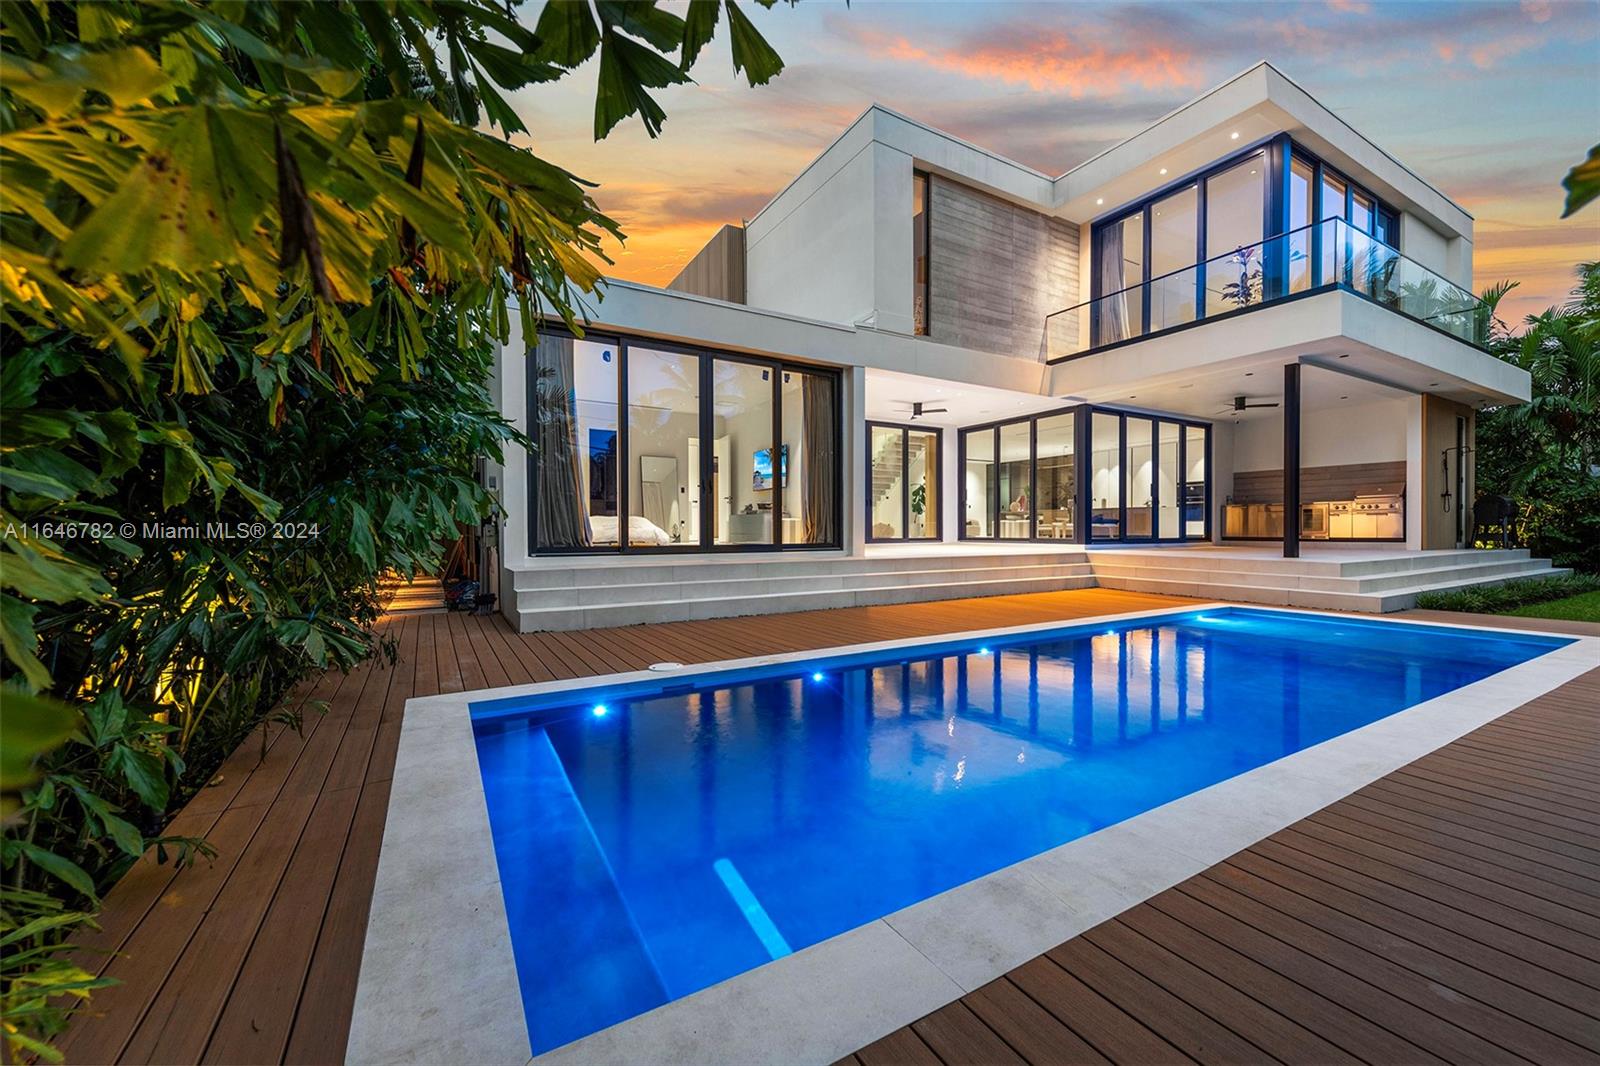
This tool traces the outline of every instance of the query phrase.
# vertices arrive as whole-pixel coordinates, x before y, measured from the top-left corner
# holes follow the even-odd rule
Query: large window
[[[578,340],[566,335],[548,334],[539,336],[530,365],[529,395],[536,478],[544,488],[535,506],[536,549],[571,550],[616,543],[619,511],[618,459],[618,414],[619,346],[615,341]]]
[[[554,328],[540,335],[530,354],[529,417],[536,448],[529,459],[531,543],[534,552],[738,549],[838,545],[840,534],[840,433],[837,373],[766,360],[671,348],[619,338],[578,340]]]
[[[941,432],[936,429],[868,423],[868,470],[867,474],[869,522],[868,539],[874,541],[939,539]]]
[[[1096,348],[1260,304],[1283,295],[1350,279],[1335,276],[1363,250],[1344,248],[1353,233],[1359,245],[1368,238],[1394,248],[1398,239],[1398,214],[1367,191],[1293,145],[1285,134],[1152,193],[1147,199],[1093,224],[1090,348]],[[1335,218],[1345,225],[1315,225]]]
[[[929,206],[930,183],[927,173],[915,172],[913,176],[913,244],[914,286],[913,301],[914,334],[927,335],[929,331],[929,258],[930,217]]]
[[[999,495],[996,465],[996,435],[993,427],[962,432],[963,474],[962,494],[964,502],[963,536],[973,538],[989,538],[995,536]]]
[[[1078,486],[1074,412],[1039,418],[1036,425],[1036,468],[1038,484],[1038,503],[1035,535],[1041,539],[1074,540],[1076,528],[1075,519]]]
[[[699,356],[630,346],[627,365],[628,507],[627,535],[629,546],[697,545],[700,541],[700,513],[702,506],[697,473],[702,446],[699,417],[700,361]],[[614,529],[608,538],[596,538],[600,543],[615,544]],[[691,477],[696,485],[691,493]]]
[[[1031,531],[1035,497],[1033,492],[1030,438],[1031,426],[1028,421],[1000,426],[999,431],[999,484],[1001,507],[999,519],[999,534],[1002,539],[1029,539]]]
[[[1115,540],[1121,538],[1122,472],[1121,419],[1119,415],[1095,412],[1091,419],[1090,486],[1090,509],[1091,539],[1096,540]]]

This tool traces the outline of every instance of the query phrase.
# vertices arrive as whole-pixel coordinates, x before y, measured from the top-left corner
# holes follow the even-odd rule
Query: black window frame
[[[942,540],[942,519],[944,432],[942,427],[872,420],[867,420],[865,434],[864,500],[865,508],[866,542],[871,543],[928,543]],[[872,434],[873,429],[897,430],[901,433],[902,458],[901,525],[902,535],[897,537],[878,537],[873,535]],[[930,433],[935,436],[933,472],[930,480],[936,487],[935,502],[941,506],[934,507],[931,536],[910,537],[909,433]]]
[[[842,369],[701,345],[687,344],[624,331],[599,330],[579,336],[561,323],[544,321],[525,347],[525,367],[535,366],[538,335],[552,334],[577,340],[615,342],[618,362],[617,422],[618,544],[541,549],[538,545],[538,455],[530,448],[526,453],[528,554],[532,557],[733,554],[756,552],[841,550],[845,533],[845,474],[844,377]],[[657,352],[697,357],[697,433],[701,442],[699,470],[686,473],[698,480],[702,502],[697,544],[631,545],[628,534],[631,507],[628,464],[633,461],[629,437],[628,363],[630,349],[635,346]],[[772,370],[773,408],[772,428],[774,517],[772,541],[752,544],[715,544],[710,539],[712,525],[710,489],[715,450],[707,446],[715,416],[714,363],[718,360],[744,363]],[[792,373],[822,374],[833,380],[835,538],[827,543],[787,542],[783,539],[781,503],[787,477],[781,453],[784,443],[782,401],[785,376]],[[524,390],[526,417],[530,438],[535,436],[537,374],[529,372]]]
[[[1214,468],[1213,463],[1213,422],[1169,412],[1094,404],[1076,404],[1021,416],[1015,416],[957,428],[959,540],[981,543],[1072,543],[1084,546],[1134,544],[1175,544],[1213,541]],[[1078,470],[1073,535],[1070,539],[1039,537],[1036,502],[1030,509],[1029,537],[1021,538],[999,537],[999,492],[989,502],[991,536],[972,536],[966,530],[967,499],[966,470],[968,433],[991,432],[996,465],[1000,464],[999,433],[1002,426],[1029,423],[1032,492],[1037,499],[1038,421],[1068,413],[1074,414],[1074,455]],[[1152,507],[1152,537],[1127,537],[1128,488],[1127,451],[1127,419],[1146,419],[1152,423],[1152,477],[1159,477],[1161,422],[1178,425],[1178,536],[1160,536],[1159,503]],[[1118,537],[1092,540],[1090,481],[1090,418],[1096,414],[1118,417],[1119,477]],[[1187,470],[1188,426],[1204,431],[1204,530],[1195,536],[1187,533],[1183,487]]]

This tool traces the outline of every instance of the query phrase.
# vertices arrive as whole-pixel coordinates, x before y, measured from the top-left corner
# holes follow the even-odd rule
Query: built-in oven
[[[1314,502],[1300,505],[1300,538],[1305,539],[1328,539],[1330,526],[1330,504],[1325,502]]]

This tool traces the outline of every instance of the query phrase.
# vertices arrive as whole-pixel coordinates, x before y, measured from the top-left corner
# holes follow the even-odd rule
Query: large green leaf
[[[600,31],[588,2],[559,2],[545,3],[535,30],[541,48],[534,58],[564,67],[576,67],[593,55],[600,42]]]
[[[666,113],[644,89],[684,83],[691,79],[677,66],[643,45],[625,36],[607,30],[602,45],[595,114],[595,140],[601,139],[622,120],[637,113],[651,138],[659,135]]]
[[[79,713],[71,706],[52,698],[23,691],[13,686],[0,686],[0,707],[4,713],[4,728],[0,730],[0,790],[12,794],[35,779],[37,758],[59,746],[78,727]]]
[[[1561,183],[1568,192],[1561,218],[1566,218],[1600,196],[1600,143],[1591,148],[1585,160],[1572,168]]]
[[[742,71],[752,87],[766,84],[783,70],[784,65],[780,56],[766,41],[733,0],[725,0],[728,17],[733,64],[736,71]]]

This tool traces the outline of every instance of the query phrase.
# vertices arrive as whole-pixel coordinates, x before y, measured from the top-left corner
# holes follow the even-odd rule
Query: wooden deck
[[[1524,1058],[1553,1062],[1595,1055],[1600,978],[1600,671],[1477,732],[865,1050],[859,1060],[953,1062],[1225,1059]],[[326,700],[326,714],[307,713],[303,735],[281,729],[243,745],[169,830],[208,836],[219,858],[184,872],[142,861],[106,898],[100,933],[81,957],[122,984],[100,993],[60,1043],[70,1063],[334,1063],[343,1058],[404,703],[410,697],[633,669],[666,659],[688,662],[1175,606],[1189,601],[1103,589],[578,632],[516,635],[501,619],[418,613],[389,620],[401,650],[395,666],[373,664],[303,686],[292,701]]]
[[[849,1056],[851,1066],[895,1064],[1173,1062],[1530,1062],[1546,1064],[1600,1061],[1600,671],[1592,671],[1036,958],[983,988]]]

